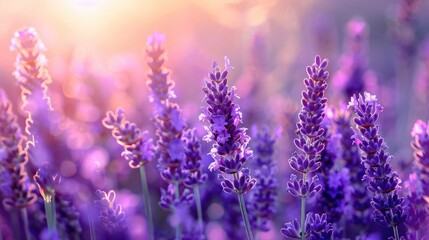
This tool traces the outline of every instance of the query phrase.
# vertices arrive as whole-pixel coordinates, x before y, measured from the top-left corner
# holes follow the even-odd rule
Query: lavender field
[[[339,1],[295,0],[188,0],[182,1],[120,0],[0,1],[0,240],[19,239],[102,240],[106,239],[179,240],[194,240],[360,239],[429,240],[429,2],[420,0]]]

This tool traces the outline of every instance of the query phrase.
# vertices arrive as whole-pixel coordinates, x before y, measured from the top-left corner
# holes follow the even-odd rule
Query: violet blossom
[[[378,102],[375,95],[365,92],[364,95],[353,96],[348,106],[354,110],[356,117],[353,119],[356,126],[357,131],[354,142],[358,146],[362,153],[361,159],[366,169],[363,179],[367,182],[368,186],[367,190],[373,194],[371,204],[374,209],[373,215],[374,221],[384,226],[393,228],[394,238],[399,240],[400,236],[398,226],[406,220],[406,212],[404,204],[404,200],[399,194],[401,180],[396,172],[393,171],[389,163],[393,157],[386,152],[387,145],[384,140],[379,134],[379,128],[377,121],[382,110],[381,106]]]
[[[320,56],[316,56],[313,64],[306,69],[308,77],[303,80],[307,90],[302,91],[302,109],[298,116],[300,121],[297,124],[296,136],[294,143],[297,148],[303,152],[299,154],[295,152],[289,160],[289,166],[303,177],[299,177],[291,173],[290,180],[287,184],[288,192],[292,195],[301,199],[301,223],[296,220],[286,223],[284,228],[281,229],[281,233],[285,236],[291,238],[298,238],[305,239],[312,234],[317,234],[311,229],[309,229],[312,213],[306,215],[305,206],[305,200],[313,197],[322,190],[322,185],[318,183],[319,177],[315,173],[321,166],[321,154],[325,147],[325,141],[324,137],[325,131],[321,124],[325,116],[325,111],[327,99],[324,95],[328,85],[326,81],[328,78],[329,74],[326,70],[328,63],[328,59],[321,60]],[[325,221],[327,228],[325,234],[332,234],[332,230],[329,224]]]
[[[227,79],[228,73],[231,67],[229,59],[225,56],[225,67],[223,71],[217,62],[213,62],[212,71],[208,74],[203,91],[205,94],[204,100],[208,106],[203,108],[203,112],[200,116],[201,121],[208,123],[205,127],[207,134],[204,138],[207,142],[213,142],[212,148],[210,154],[214,161],[208,166],[211,171],[218,170],[223,174],[218,177],[221,182],[223,189],[226,193],[237,193],[243,218],[245,224],[247,239],[254,239],[248,217],[243,195],[255,186],[257,180],[250,176],[250,170],[243,167],[247,160],[252,156],[252,152],[248,146],[250,138],[246,133],[246,129],[239,126],[242,121],[242,115],[239,107],[234,101],[237,97],[235,93],[235,87],[229,88]]]

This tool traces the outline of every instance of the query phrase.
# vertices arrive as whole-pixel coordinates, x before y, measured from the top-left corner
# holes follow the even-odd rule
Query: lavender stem
[[[199,189],[198,185],[196,185],[192,188],[194,189],[194,193],[196,205],[198,218],[198,224],[202,231],[203,225],[203,221],[202,212],[201,201]]]
[[[52,195],[51,208],[51,221],[54,232],[56,229],[56,224],[57,220],[56,215],[56,210],[55,197],[55,193],[54,191]]]
[[[96,240],[96,236],[93,222],[91,217],[90,210],[89,206],[87,206],[88,222],[89,222],[90,232],[90,239],[92,240]]]
[[[30,234],[28,218],[27,210],[24,206],[24,208],[21,208],[21,213],[24,226],[25,233],[26,239],[26,240],[30,240],[31,239]]]
[[[176,228],[176,238],[174,239],[178,240],[181,240],[182,238],[182,224],[178,224],[178,226]],[[179,191],[179,184],[177,181],[175,184],[175,197],[178,202],[180,198]]]
[[[153,219],[151,210],[151,206],[148,187],[146,174],[144,165],[143,165],[141,166],[140,167],[140,175],[142,187],[143,196],[144,200],[145,210],[147,221],[147,226],[149,233],[150,240],[154,240],[155,239],[154,234],[154,230]]]
[[[49,232],[49,234],[52,234],[53,227],[52,226],[51,212],[52,208],[51,209],[50,203],[46,198],[44,201],[45,210],[45,214],[48,228]]]
[[[305,237],[306,226],[305,225],[305,199],[303,196],[301,199],[301,230],[302,228],[301,235],[301,239],[303,240],[307,239]],[[304,173],[303,176],[303,180],[304,184],[306,182],[307,174],[308,173]]]
[[[241,193],[237,193],[239,201],[241,211],[244,223],[245,223],[245,226],[247,238],[249,240],[253,240],[254,238],[251,229],[249,220],[248,215],[245,204],[243,193],[239,192]],[[238,180],[238,178],[237,173],[234,173],[234,179],[237,180]]]

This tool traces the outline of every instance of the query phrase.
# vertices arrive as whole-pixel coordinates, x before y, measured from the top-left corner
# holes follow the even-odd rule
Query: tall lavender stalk
[[[368,183],[368,189],[373,195],[371,204],[374,209],[373,215],[375,222],[387,227],[392,227],[395,240],[400,240],[400,235],[397,226],[404,222],[406,215],[404,208],[404,200],[399,194],[400,185],[401,181],[397,173],[393,171],[389,163],[393,157],[386,152],[387,145],[384,140],[379,134],[379,127],[376,123],[382,110],[381,106],[377,101],[376,96],[365,91],[364,95],[353,96],[348,106],[352,108],[357,116],[353,119],[357,130],[354,141],[363,154],[361,159],[366,169],[363,179]]]
[[[125,119],[124,112],[122,109],[117,109],[116,113],[111,112],[107,112],[105,117],[102,122],[105,127],[112,130],[112,136],[116,139],[117,143],[124,147],[124,151],[122,152],[122,156],[129,161],[129,166],[134,169],[139,169],[142,187],[142,191],[144,200],[147,228],[149,232],[149,236],[151,240],[155,239],[151,206],[146,174],[145,165],[153,159],[155,147],[147,131],[142,131],[133,123]]]
[[[27,240],[31,238],[30,234],[27,211],[27,207],[33,204],[37,200],[37,196],[34,192],[36,187],[31,183],[26,170],[26,166],[28,162],[28,152],[24,149],[23,144],[25,144],[26,138],[21,134],[21,130],[16,121],[16,116],[13,114],[11,104],[7,99],[3,91],[0,91],[0,145],[1,149],[0,160],[1,165],[5,168],[10,178],[10,183],[8,186],[4,186],[6,195],[3,200],[3,203],[6,209],[16,208],[21,210],[22,220],[23,218],[25,236]]]
[[[157,156],[159,157],[158,166],[161,176],[168,184],[167,189],[161,191],[162,195],[160,203],[161,206],[174,212],[178,212],[185,205],[189,205],[191,200],[195,200],[200,226],[200,235],[203,235],[202,222],[202,212],[198,186],[204,182],[205,178],[201,171],[201,160],[199,154],[199,148],[195,138],[186,132],[188,128],[183,117],[180,107],[175,101],[174,86],[175,82],[169,77],[169,71],[164,65],[166,56],[163,44],[165,36],[156,33],[148,38],[146,50],[148,61],[147,63],[150,68],[147,84],[151,91],[150,100],[154,105],[154,110],[157,141]],[[182,223],[176,227],[176,239],[182,239]],[[194,196],[189,192],[194,189]]]
[[[325,149],[324,130],[321,125],[325,115],[325,109],[327,100],[323,93],[328,86],[326,80],[330,74],[325,70],[328,65],[328,59],[321,60],[320,56],[316,56],[313,64],[306,69],[309,78],[304,78],[304,83],[306,90],[302,92],[302,109],[298,116],[300,121],[297,124],[296,136],[294,143],[297,148],[303,152],[300,154],[294,153],[289,160],[290,167],[303,177],[299,178],[295,174],[291,174],[290,180],[287,184],[288,192],[292,195],[301,199],[301,218],[300,225],[296,220],[285,224],[285,228],[281,228],[281,232],[285,237],[305,239],[320,230],[326,232],[327,235],[332,234],[332,230],[326,220],[326,214],[321,215],[310,213],[306,215],[306,208],[305,203],[306,199],[313,197],[321,191],[322,187],[318,182],[317,174],[311,177],[321,166],[321,152]],[[324,224],[323,229],[314,228],[315,221]]]
[[[29,144],[34,145],[36,140],[34,135],[30,129],[33,120],[32,116],[38,109],[45,108],[52,111],[52,106],[51,101],[47,94],[48,86],[52,81],[47,68],[47,60],[44,54],[46,49],[37,32],[33,27],[25,27],[15,32],[13,39],[12,38],[10,49],[17,53],[14,75],[21,89],[22,104],[22,108],[27,114],[26,125],[25,132],[31,137],[30,141],[27,141],[27,149]],[[41,97],[45,102],[47,106],[37,106],[37,97]]]
[[[238,197],[243,219],[245,224],[246,234],[248,239],[253,239],[253,236],[244,200],[244,196],[249,190],[255,186],[257,180],[250,176],[250,170],[243,167],[247,160],[252,156],[252,152],[248,146],[250,138],[246,133],[246,129],[238,127],[242,121],[242,117],[239,106],[233,102],[238,97],[235,93],[235,87],[229,88],[228,83],[227,76],[231,66],[228,58],[225,57],[225,69],[222,71],[219,65],[213,61],[212,71],[210,72],[203,88],[205,95],[204,100],[208,106],[203,108],[203,112],[199,119],[209,124],[205,128],[208,134],[203,138],[208,142],[214,142],[210,154],[214,160],[209,167],[210,171],[217,170],[224,174],[219,176],[223,190],[227,193],[236,193]]]

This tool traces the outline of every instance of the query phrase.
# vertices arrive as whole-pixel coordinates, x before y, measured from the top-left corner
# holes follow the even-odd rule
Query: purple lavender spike
[[[289,165],[297,172],[303,175],[298,179],[297,175],[292,174],[290,180],[287,184],[288,192],[292,195],[301,199],[301,223],[287,223],[285,228],[280,229],[283,235],[288,234],[292,226],[297,225],[294,229],[302,240],[306,239],[312,232],[307,228],[306,223],[310,219],[306,218],[305,207],[305,199],[313,197],[321,191],[322,187],[318,182],[318,177],[314,176],[310,178],[309,174],[314,174],[321,166],[320,160],[322,152],[325,148],[324,130],[321,125],[325,115],[325,109],[327,100],[324,93],[328,85],[326,81],[329,75],[325,68],[328,66],[328,59],[321,60],[320,56],[316,56],[312,65],[306,68],[308,77],[303,80],[306,90],[302,92],[302,109],[298,117],[300,121],[297,124],[297,128],[296,132],[297,136],[294,142],[297,148],[303,152],[300,154],[294,153],[289,160]],[[332,233],[332,231],[328,231],[327,234]],[[329,223],[327,227],[331,228]]]
[[[400,236],[397,226],[404,222],[406,218],[406,212],[404,207],[403,198],[399,196],[399,190],[401,181],[396,172],[392,171],[389,162],[392,158],[386,151],[387,146],[383,139],[378,132],[378,127],[376,123],[378,117],[382,110],[381,106],[377,101],[376,96],[365,91],[364,95],[353,96],[348,106],[353,109],[357,116],[354,119],[357,130],[355,144],[357,144],[363,154],[362,161],[366,168],[364,179],[368,184],[368,191],[373,192],[373,197],[371,203],[374,209],[374,220],[378,223],[384,226],[393,228],[395,239],[399,240]]]

